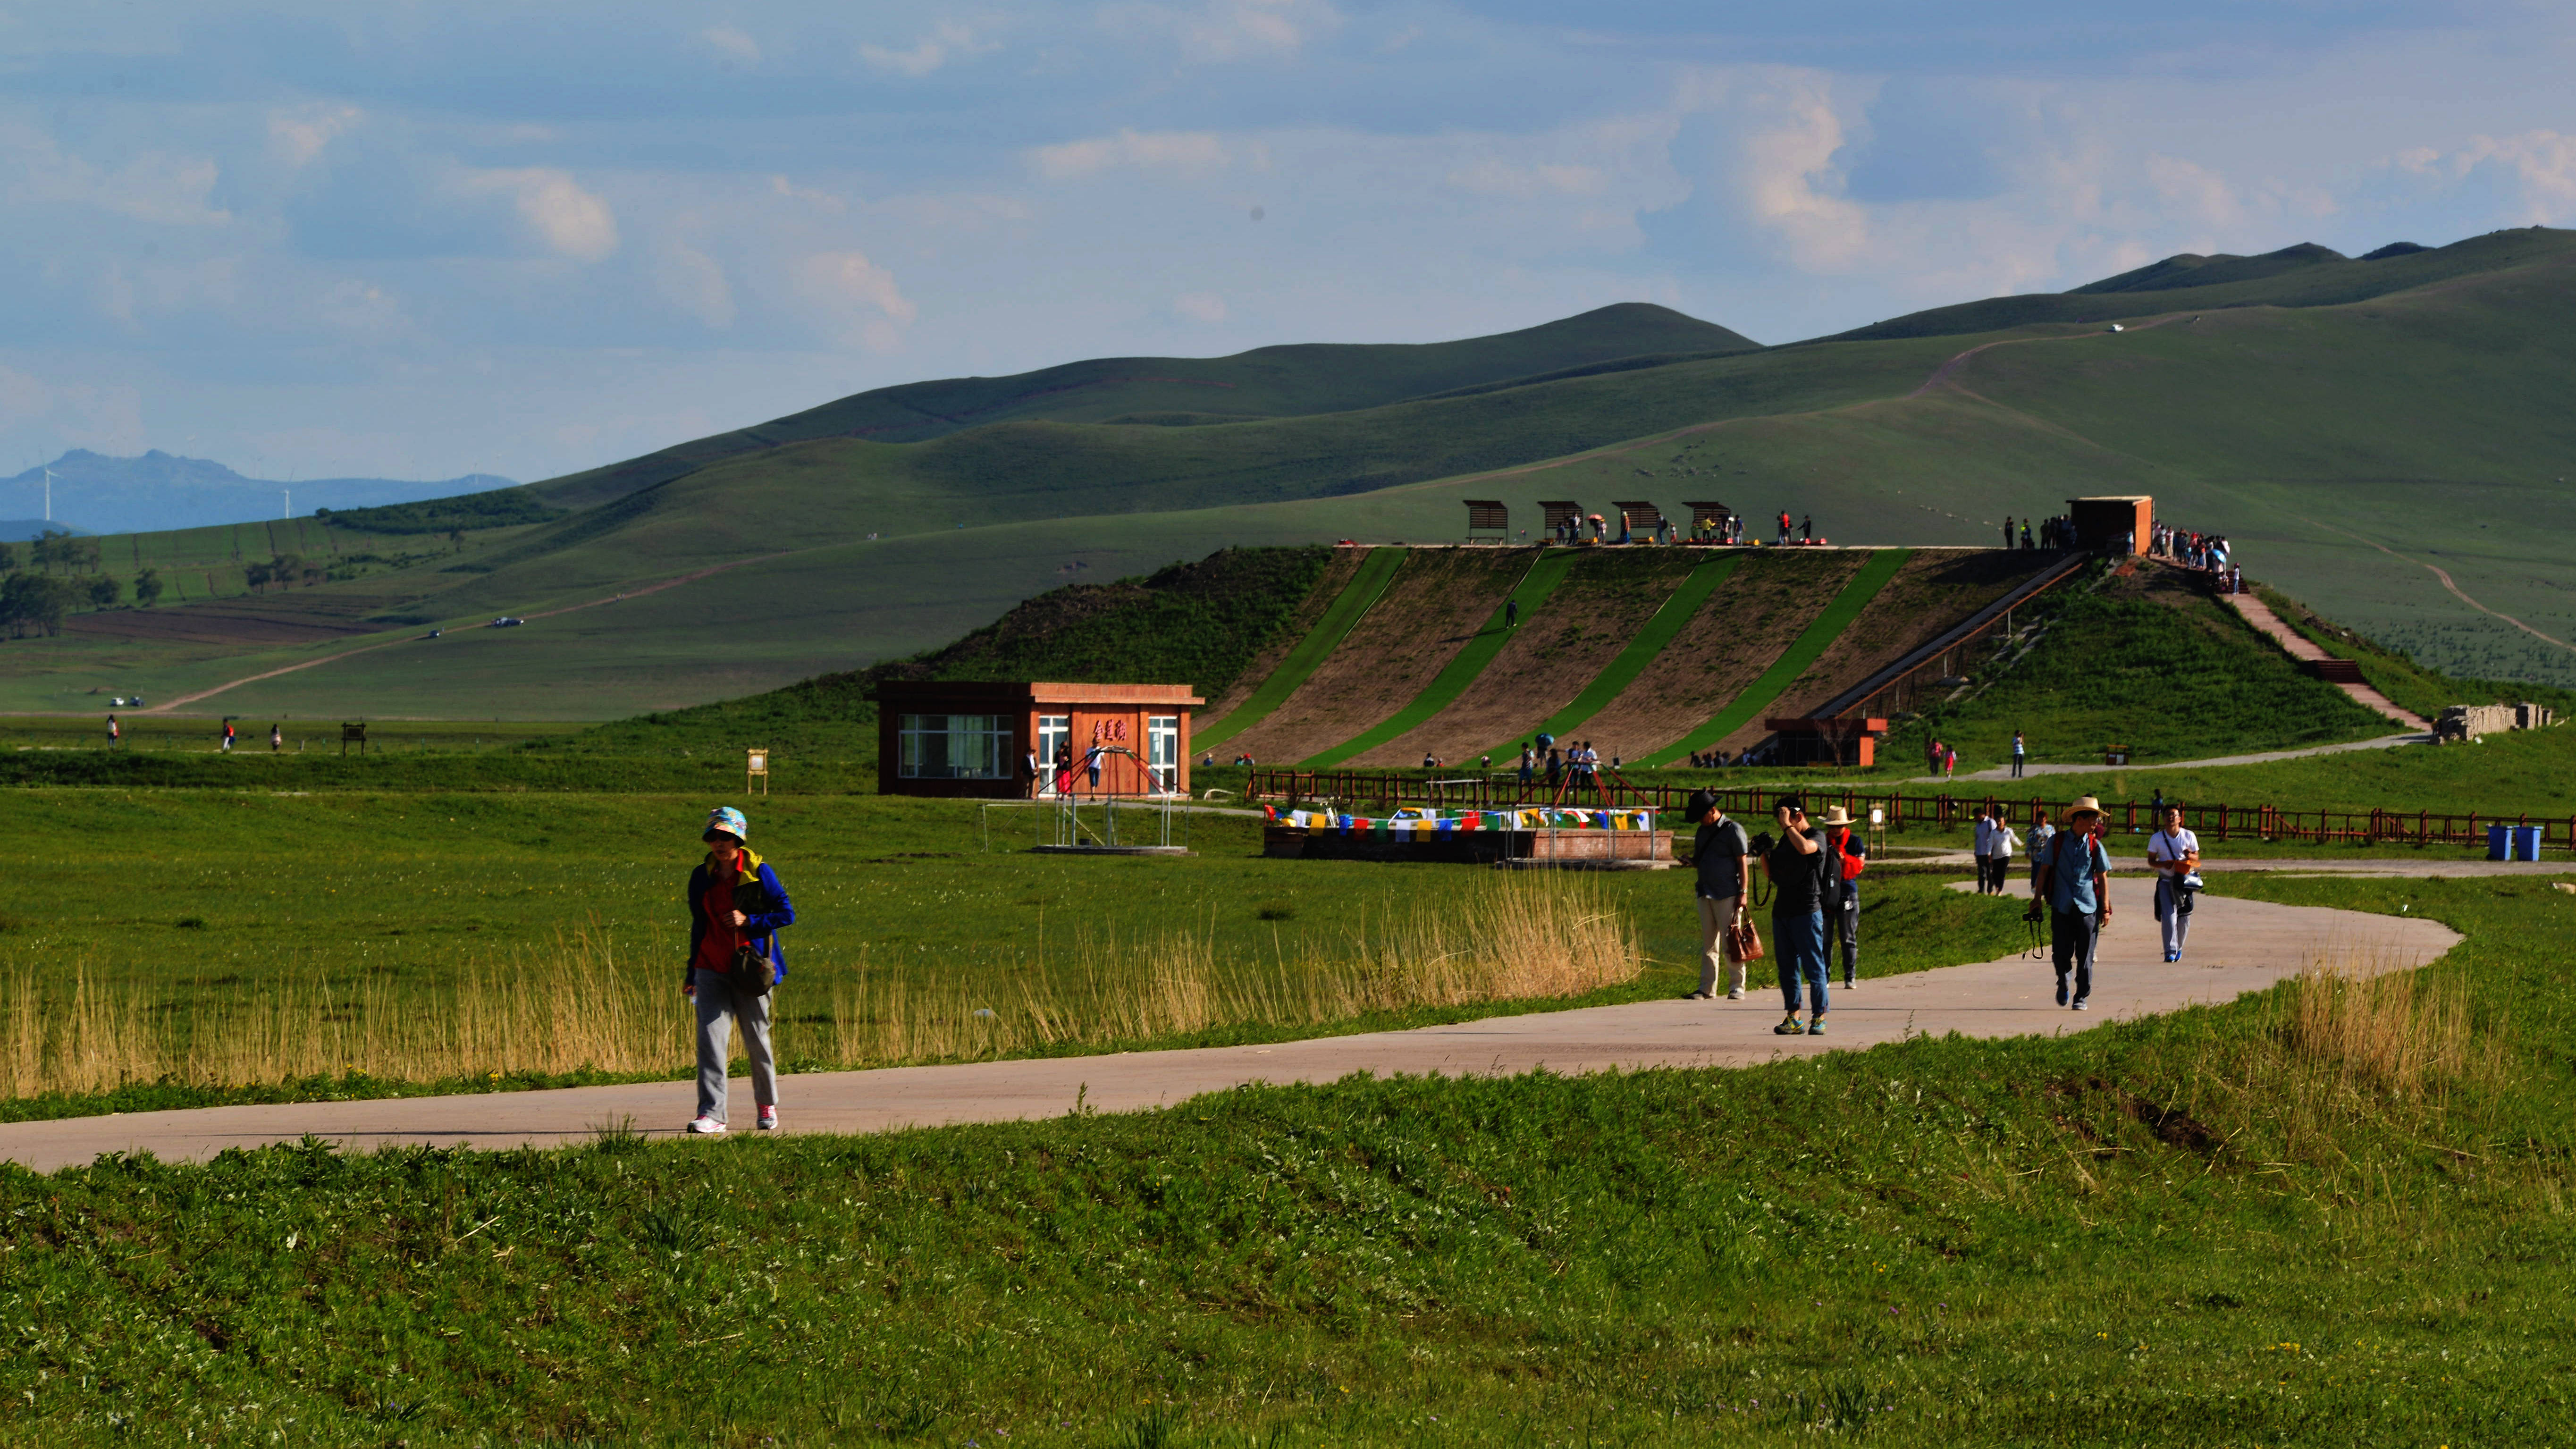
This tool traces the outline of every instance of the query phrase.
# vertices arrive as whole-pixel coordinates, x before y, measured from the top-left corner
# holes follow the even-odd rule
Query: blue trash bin
[[[2514,858],[2526,861],[2537,862],[2540,858],[2544,826],[2517,826],[2512,829]]]
[[[2500,824],[2492,824],[2488,832],[2488,859],[2492,861],[2506,861],[2512,859],[2511,827]]]

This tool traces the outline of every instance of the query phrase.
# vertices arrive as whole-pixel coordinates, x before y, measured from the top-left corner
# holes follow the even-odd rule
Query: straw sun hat
[[[1844,807],[1836,806],[1828,809],[1821,822],[1825,827],[1845,827],[1853,823],[1850,815]]]
[[[2070,821],[2084,815],[2101,816],[2103,812],[2097,798],[2089,795],[2079,797],[2070,804],[2063,817]]]

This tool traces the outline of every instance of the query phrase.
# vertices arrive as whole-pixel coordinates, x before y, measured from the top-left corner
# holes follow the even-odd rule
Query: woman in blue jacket
[[[772,988],[786,977],[785,961],[776,933],[795,921],[794,909],[773,868],[746,847],[748,824],[741,811],[722,806],[712,812],[702,833],[709,852],[691,874],[686,892],[692,920],[691,947],[682,990],[695,1001],[698,1066],[698,1110],[687,1131],[697,1134],[721,1134],[727,1130],[728,1063],[731,1028],[738,1021],[749,1061],[760,1131],[778,1130],[776,1073],[770,1038]]]

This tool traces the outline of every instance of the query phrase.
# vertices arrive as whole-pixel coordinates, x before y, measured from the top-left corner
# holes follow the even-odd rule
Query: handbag
[[[737,997],[759,997],[768,994],[775,984],[775,969],[768,953],[769,938],[764,937],[737,945],[729,962],[728,985]],[[766,893],[756,880],[738,883],[733,889],[734,908],[750,915],[766,905]]]
[[[1764,948],[1757,930],[1749,914],[1742,914],[1728,929],[1727,940],[1730,954],[1737,962],[1750,962],[1764,959]]]

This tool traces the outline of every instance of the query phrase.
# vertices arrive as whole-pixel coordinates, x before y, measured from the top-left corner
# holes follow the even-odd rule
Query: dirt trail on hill
[[[1567,1074],[1655,1068],[1749,1066],[1954,1032],[1984,1038],[2063,1034],[2258,991],[2320,959],[2364,974],[2412,968],[2437,958],[2461,937],[2429,920],[2203,895],[2185,962],[2163,962],[2147,879],[2116,877],[2110,889],[2116,912],[2100,944],[2092,1010],[2080,1013],[2054,1006],[2049,965],[2023,956],[1862,981],[1857,989],[1832,988],[1828,1036],[1773,1036],[1781,1003],[1767,985],[1740,1001],[1663,1001],[1502,1017],[1438,1027],[1236,1047],[790,1075],[782,1080],[782,1119],[787,1131],[845,1133],[1056,1117],[1078,1109],[1121,1111],[1161,1108],[1245,1084],[1328,1083],[1357,1072],[1495,1076],[1546,1070]],[[693,1081],[448,1097],[214,1108],[0,1125],[0,1156],[40,1172],[88,1162],[103,1152],[149,1152],[164,1162],[203,1161],[227,1149],[295,1142],[310,1133],[348,1150],[417,1145],[497,1148],[580,1145],[625,1122],[653,1136],[674,1136],[693,1111]],[[741,1119],[749,1118],[749,1084],[737,1079],[730,1092]]]
[[[1460,698],[1425,724],[1351,762],[1363,766],[1417,766],[1426,750],[1445,760],[1461,760],[1510,739],[1527,737],[1574,698],[1605,668],[1705,556],[1703,550],[1657,549],[1596,550],[1579,556],[1542,611],[1522,619],[1513,637]]]
[[[1801,717],[1977,612],[2058,559],[2057,554],[1970,548],[1919,549],[1818,660],[1783,692],[1766,716]],[[1771,732],[1757,719],[1727,743],[1730,749],[1751,743]]]
[[[1586,724],[1581,731],[1606,758],[1640,759],[1705,725],[1765,672],[1865,565],[1871,554],[1863,550],[1753,550],[1645,671]]]
[[[1912,398],[1921,398],[1945,387],[1983,401],[1989,401],[1958,382],[1958,376],[1975,357],[1989,350],[2001,347],[2069,341],[2103,336],[2111,324],[2085,324],[2086,331],[2039,337],[2003,338],[1967,349],[1947,359],[1908,396]],[[2186,321],[2184,314],[2173,314],[2142,322],[2120,324],[2124,332],[2136,332]]]
[[[1266,763],[1290,765],[1349,740],[1408,704],[1476,635],[1530,565],[1533,549],[1461,548],[1414,548],[1383,596],[1316,671],[1266,718],[1226,743],[1227,751],[1243,751]]]

